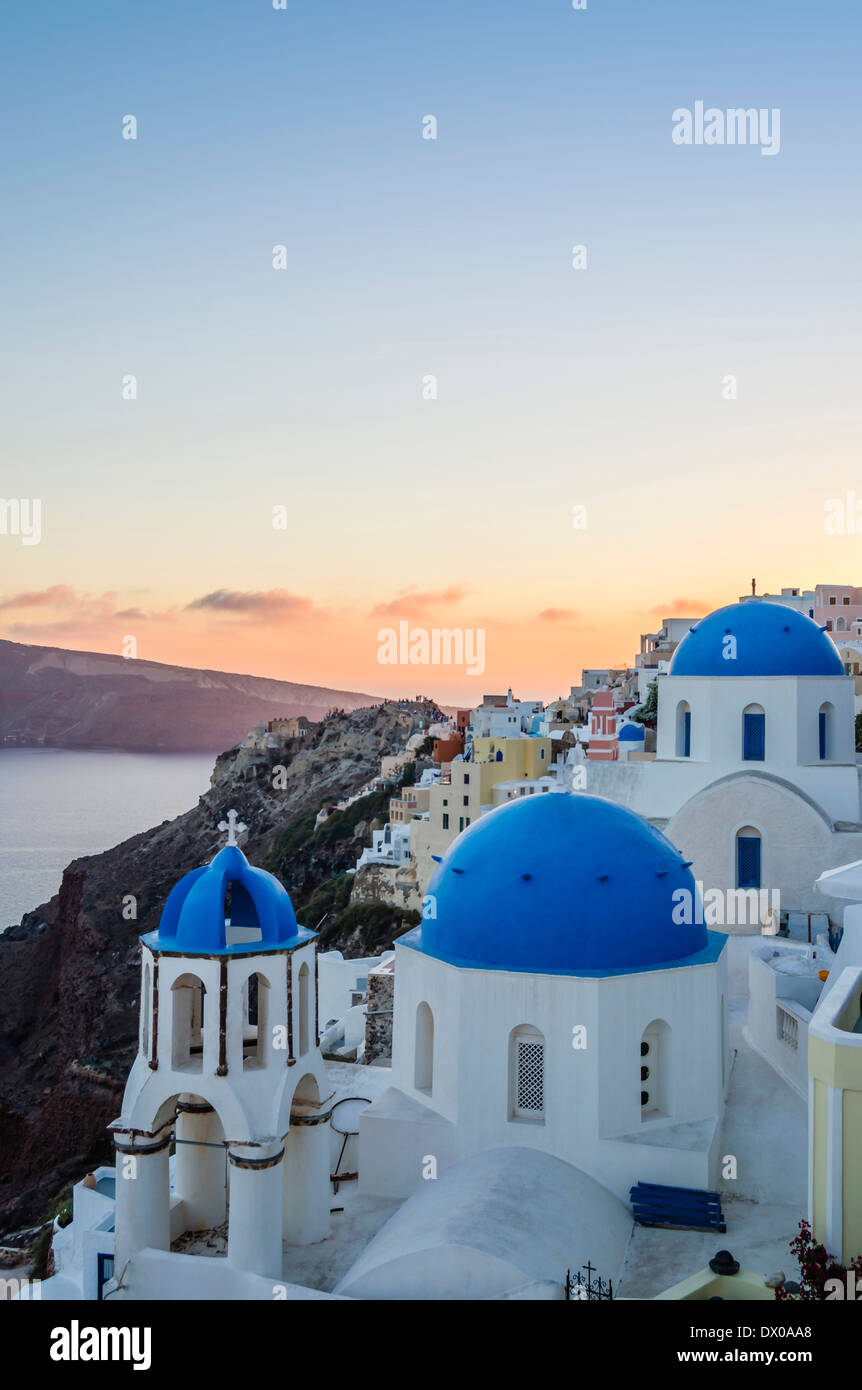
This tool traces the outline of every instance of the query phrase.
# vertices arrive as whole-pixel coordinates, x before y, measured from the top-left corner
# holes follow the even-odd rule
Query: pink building
[[[862,636],[862,588],[841,585],[817,584],[815,590],[814,611],[812,616],[819,626],[825,626],[833,637],[841,633],[855,637]]]
[[[624,699],[618,691],[602,690],[594,694],[590,715],[588,760],[618,760],[620,755],[619,750],[619,732],[620,716],[638,702]]]

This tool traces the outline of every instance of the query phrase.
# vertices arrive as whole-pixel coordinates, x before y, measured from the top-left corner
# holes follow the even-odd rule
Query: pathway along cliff
[[[417,916],[375,904],[348,906],[351,878],[345,875],[369,839],[371,820],[386,821],[389,791],[367,796],[313,828],[319,807],[352,796],[379,772],[381,756],[397,752],[436,713],[433,705],[415,704],[360,709],[328,718],[309,735],[264,752],[240,745],[217,758],[210,789],[191,811],[102,853],[73,861],[65,870],[59,894],[0,936],[0,1234],[48,1217],[61,1190],[99,1162],[113,1159],[104,1127],[119,1113],[125,1079],[136,1049],[139,990],[139,935],[155,929],[168,891],[185,872],[209,861],[224,840],[217,826],[234,806],[249,829],[244,849],[251,862],[275,872],[290,892],[300,921],[313,929],[327,913],[321,935],[322,947],[356,955],[382,950]],[[136,919],[128,920],[130,897],[135,901]]]

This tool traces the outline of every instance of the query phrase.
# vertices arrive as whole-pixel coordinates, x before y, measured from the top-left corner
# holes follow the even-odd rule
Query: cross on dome
[[[218,828],[220,831],[228,833],[228,846],[237,846],[237,836],[246,830],[247,826],[238,819],[238,812],[234,809],[230,809],[227,814],[227,819],[220,822]]]

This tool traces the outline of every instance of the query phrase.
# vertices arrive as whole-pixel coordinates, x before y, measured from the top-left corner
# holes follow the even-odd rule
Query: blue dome
[[[618,738],[619,741],[628,741],[637,742],[645,740],[645,730],[643,726],[633,722],[629,722],[623,726],[619,733]]]
[[[713,612],[690,629],[674,653],[669,669],[670,676],[844,676],[844,668],[835,646],[827,634],[809,617],[782,605],[754,599],[743,603],[729,605]],[[735,638],[735,656],[724,656],[734,646],[726,641],[728,636]]]
[[[165,903],[157,931],[142,937],[145,944],[155,951],[165,950],[186,954],[226,954],[277,949],[313,937],[314,933],[298,926],[290,898],[284,887],[271,873],[250,865],[239,847],[229,845],[221,850],[209,865],[192,870],[176,883]],[[229,945],[226,932],[225,905],[228,889],[230,893],[230,927],[250,929],[250,935]]]
[[[685,888],[690,893],[691,915],[696,917],[696,884],[679,851],[657,830],[638,815],[601,797],[552,791],[509,802],[484,815],[456,839],[433,876],[429,888],[431,916],[399,942],[456,965],[488,969],[545,973],[605,975],[716,959],[724,942],[702,925],[674,923],[674,891]]]

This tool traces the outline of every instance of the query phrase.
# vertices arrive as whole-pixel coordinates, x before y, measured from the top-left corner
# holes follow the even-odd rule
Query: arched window
[[[642,1121],[672,1114],[670,1088],[670,1027],[664,1020],[653,1020],[644,1031],[640,1046],[640,1103]]]
[[[147,1059],[150,1055],[150,1026],[152,999],[151,994],[151,973],[149,961],[144,967],[141,1008],[142,1021],[141,1040],[141,1046],[143,1054]]]
[[[430,1094],[433,1086],[433,1062],[434,1028],[433,1014],[427,1003],[423,1001],[417,1008],[415,1026],[414,1081],[415,1087]]]
[[[503,754],[501,750],[497,750],[496,755],[496,761],[499,762],[503,761]]]
[[[187,973],[177,978],[171,989],[172,1011],[172,1067],[188,1070],[203,1071],[204,1011],[205,988],[201,979],[195,975]]]
[[[820,760],[829,760],[832,756],[833,708],[831,702],[825,702],[820,708],[818,715],[818,736],[819,756]]]
[[[243,1067],[265,1066],[268,1032],[270,982],[259,972],[255,972],[243,983]]]
[[[310,1040],[310,975],[308,964],[304,962],[300,969],[298,978],[299,1012],[299,1054],[302,1055],[309,1050]]]
[[[535,1028],[529,1025],[523,1025],[511,1031],[510,1040],[509,1066],[510,1074],[510,1119],[542,1123],[544,1119],[544,1075],[545,1041],[543,1035]]]
[[[765,713],[762,707],[755,703],[746,707],[743,713],[743,760],[756,761],[763,761],[765,757]]]
[[[836,631],[843,632],[847,630],[847,623],[843,617],[839,617],[836,622],[835,627]]]
[[[691,741],[691,710],[687,701],[680,701],[677,706],[676,719],[676,757],[690,757]]]
[[[761,889],[761,833],[751,825],[739,829],[736,838],[736,887],[743,889]]]

